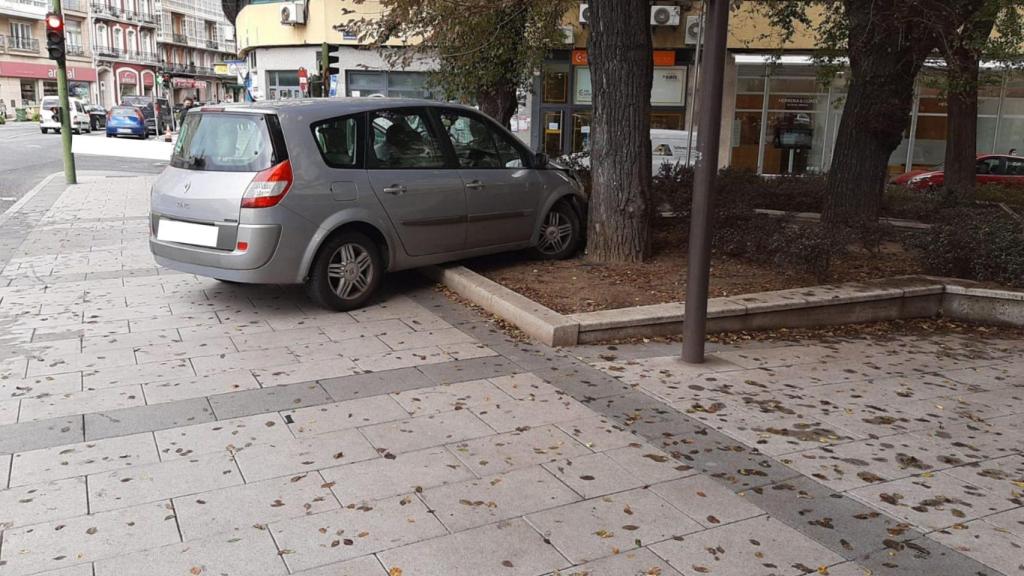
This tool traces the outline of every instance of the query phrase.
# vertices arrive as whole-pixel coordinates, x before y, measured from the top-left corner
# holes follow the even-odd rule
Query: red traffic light
[[[59,30],[63,29],[64,24],[63,19],[60,15],[54,14],[52,13],[47,15],[46,20],[46,26],[48,30]]]

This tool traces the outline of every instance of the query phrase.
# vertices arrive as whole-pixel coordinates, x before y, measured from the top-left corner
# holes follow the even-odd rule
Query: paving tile
[[[243,530],[212,536],[200,541],[173,544],[104,560],[96,561],[95,576],[121,576],[139,574],[150,576],[176,576],[192,574],[226,576],[284,576],[288,574],[287,568],[280,558],[272,537],[268,531],[249,527]]]
[[[527,516],[528,521],[573,563],[585,562],[637,548],[674,537],[678,537],[701,530],[701,526],[652,492],[643,488],[576,503]]]
[[[79,477],[50,482],[26,485],[0,491],[0,531],[48,521],[84,515],[89,511],[85,478]]]
[[[697,470],[690,464],[677,460],[670,455],[646,443],[634,443],[625,447],[609,450],[605,452],[611,459],[648,484],[658,483],[697,474]]]
[[[474,415],[466,410],[434,414],[429,414],[404,420],[379,424],[360,428],[363,434],[376,448],[396,454],[417,450],[485,436],[494,435],[494,431]]]
[[[131,349],[115,349],[69,355],[65,354],[41,355],[34,355],[30,359],[28,366],[27,377],[68,372],[73,372],[131,365],[135,364],[135,358]]]
[[[718,525],[731,523],[761,515],[765,512],[742,496],[736,494],[707,475],[702,474],[651,486],[650,489],[681,511],[707,528],[712,528]]]
[[[393,399],[386,394],[336,403],[324,404],[291,410],[281,413],[296,437],[310,436],[340,430],[404,419],[410,415]]]
[[[0,399],[32,398],[42,396],[75,392],[82,390],[82,377],[80,372],[70,372],[68,373],[47,375],[22,379],[0,379]]]
[[[356,361],[358,368],[363,371],[372,372],[412,367],[417,367],[450,362],[452,358],[437,347],[423,347],[363,356]]]
[[[1024,537],[1013,534],[983,520],[978,520],[931,533],[927,537],[951,548],[993,569],[1008,575],[1021,572],[1022,568],[1021,554],[1024,549]]]
[[[301,362],[305,362],[346,358],[355,360],[369,356],[381,354],[390,351],[389,347],[380,340],[372,337],[350,339],[338,342],[329,340],[324,336],[322,341],[298,344],[289,344],[288,348]]]
[[[399,454],[391,458],[380,458],[319,470],[343,505],[355,504],[402,494],[421,492],[426,489],[474,478],[474,474],[443,446]]]
[[[376,556],[370,555],[343,562],[332,564],[298,573],[294,576],[388,576]]]
[[[567,395],[560,393],[556,394],[531,397],[521,400],[497,400],[470,408],[473,412],[490,426],[501,433],[518,429],[581,419],[595,414],[592,410]]]
[[[1022,507],[986,517],[985,521],[1024,538],[1024,507]]]
[[[553,461],[591,453],[591,451],[554,426],[544,426],[523,431],[500,434],[449,444],[449,447],[458,458],[476,474],[482,477]]]
[[[270,325],[263,321],[204,325],[181,327],[177,329],[183,341],[199,341],[211,338],[243,336],[272,332],[273,330]]]
[[[17,423],[20,406],[20,400],[14,400],[0,401],[0,425],[4,425]]]
[[[393,370],[347,376],[320,380],[321,384],[334,400],[341,401],[362,397],[398,392],[426,387],[435,385],[423,373],[414,368],[404,368]]]
[[[235,370],[210,375],[187,378],[174,379],[158,382],[144,383],[143,388],[147,403],[151,405],[162,403],[243,391],[259,388],[259,384],[255,378],[249,370]]]
[[[220,321],[215,313],[209,313],[183,314],[179,315],[134,319],[128,319],[130,326],[132,332],[138,332],[165,329],[176,329],[201,326],[218,325]]]
[[[75,416],[0,426],[0,454],[5,453],[21,452],[84,441],[84,432],[83,417]]]
[[[331,339],[339,342],[354,339],[364,339],[377,338],[388,335],[404,334],[414,331],[411,327],[397,319],[352,323],[321,327],[322,331]]]
[[[209,401],[218,419],[225,419],[308,406],[323,404],[332,400],[318,383],[312,382],[252,389],[211,396]]]
[[[682,576],[674,569],[647,548],[640,548],[606,558],[585,563],[553,573],[549,576]]]
[[[95,441],[64,445],[14,454],[11,470],[10,486],[15,486],[92,474],[151,463],[159,460],[152,435],[147,433]]]
[[[531,397],[542,396],[557,393],[559,389],[546,382],[542,379],[532,373],[527,372],[492,378],[489,381],[511,397],[521,400],[527,399]]]
[[[863,487],[850,491],[851,495],[865,503],[891,515],[911,523],[928,531],[937,530],[1020,506],[1020,504],[1008,501],[1005,497],[992,495],[978,487],[945,475],[936,474],[931,477],[914,477]]]
[[[1017,498],[1024,506],[1024,456],[1011,456],[1007,457],[970,464],[945,470],[939,473],[982,488],[995,495],[1010,499]]]
[[[497,352],[483,344],[476,342],[464,342],[466,343],[444,344],[438,346],[443,352],[447,354],[454,360],[465,360],[488,357],[498,356]]]
[[[22,422],[34,421],[73,415],[93,413],[145,405],[145,399],[139,384],[121,387],[73,392],[37,398],[26,398],[22,400],[20,417]]]
[[[141,332],[93,336],[82,338],[81,347],[83,352],[123,348],[132,348],[181,342],[181,337],[176,329],[166,329]]]
[[[515,519],[390,550],[379,554],[381,561],[392,574],[424,575],[431,574],[443,574],[447,576],[471,576],[500,574],[514,576],[536,576],[566,567],[570,564],[562,556],[522,519]]]
[[[267,350],[255,350],[190,358],[196,374],[200,376],[239,369],[255,369],[292,364],[296,362],[295,358],[285,347]]]
[[[173,428],[214,421],[214,415],[205,397],[187,400],[94,413],[85,415],[85,433],[88,440],[127,435],[142,432]]]
[[[90,563],[84,563],[52,571],[48,571],[36,574],[36,576],[94,576],[93,569],[93,565]]]
[[[555,425],[570,435],[582,444],[595,451],[603,451],[627,446],[631,444],[641,442],[642,438],[628,431],[610,418],[600,415],[596,415],[569,422],[559,423]]]
[[[597,453],[546,463],[542,466],[584,498],[590,498],[627,490],[642,486],[646,483],[603,453]]]
[[[215,338],[199,341],[175,342],[168,342],[139,347],[135,349],[136,360],[140,363],[162,361],[234,353],[238,351],[230,338],[224,337],[222,338]]]
[[[921,537],[909,542],[900,542],[891,547],[885,547],[855,560],[872,574],[882,574],[886,576],[955,575],[1000,576],[983,564],[937,542],[928,538]]]
[[[242,334],[234,336],[231,339],[239,351],[260,350],[298,346],[305,344],[328,341],[328,338],[318,326],[252,334]]]
[[[357,373],[356,365],[352,360],[345,358],[337,358],[328,360],[319,360],[285,364],[253,369],[253,373],[263,387],[276,386],[302,382],[306,382],[349,375]]]
[[[100,512],[202,492],[242,484],[243,479],[230,454],[226,452],[215,452],[157,463],[90,475],[89,479],[89,505],[92,512]]]
[[[251,526],[333,510],[340,507],[329,487],[318,473],[311,472],[284,477],[177,497],[173,501],[182,535],[185,541],[208,538],[218,533],[244,529]]]
[[[84,390],[90,390],[148,383],[179,378],[188,378],[196,376],[188,359],[167,361],[84,371],[82,375]]]
[[[512,398],[485,379],[472,381],[441,385],[394,393],[391,395],[405,410],[414,415],[433,414],[463,409],[469,407],[475,408],[495,402],[512,402]]]
[[[472,342],[473,338],[455,328],[445,328],[445,329],[383,335],[378,337],[393,350],[402,350],[452,344],[467,343]]]
[[[563,505],[580,500],[579,496],[560,482],[550,473],[541,467],[537,466],[511,471],[493,476],[475,479],[424,490],[420,496],[441,522],[453,533],[507,519]]]
[[[740,416],[734,417],[726,426],[715,426],[715,428],[766,454],[774,456],[816,448],[824,444],[839,444],[861,439],[866,437],[812,418],[794,416],[776,415],[765,417],[755,415],[750,417]]]
[[[415,496],[397,496],[360,505],[300,518],[281,521],[270,524],[270,530],[290,570],[294,572],[355,558],[446,534],[445,529]]]
[[[323,434],[306,438],[281,440],[262,443],[235,453],[235,459],[247,482],[252,482],[274,477],[295,474],[379,457],[378,453],[356,429]]]
[[[5,531],[3,548],[0,558],[5,561],[6,574],[19,575],[60,568],[83,562],[94,561],[178,542],[179,538],[174,511],[169,502],[158,502],[109,512],[63,519]]]
[[[225,450],[234,453],[249,449],[253,446],[293,439],[282,418],[277,414],[262,414],[159,431],[154,434],[161,458],[165,461],[176,458],[187,458],[194,455]]]
[[[505,358],[499,357],[480,358],[448,362],[432,365],[423,366],[419,369],[429,378],[438,384],[443,384],[495,377],[521,372],[521,368]]]
[[[762,516],[709,530],[677,540],[672,540],[652,545],[651,549],[658,555],[684,574],[701,573],[722,576],[740,576],[752,574],[763,574],[766,567],[772,568],[774,574],[798,574],[816,572],[819,567],[842,563],[844,559],[778,521]],[[782,571],[774,572],[778,566]]]

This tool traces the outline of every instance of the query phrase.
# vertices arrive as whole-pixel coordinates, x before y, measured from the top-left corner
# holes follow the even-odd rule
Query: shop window
[[[735,168],[751,170],[758,170],[758,157],[760,144],[762,112],[756,112],[737,112],[733,126],[731,164]]]
[[[57,82],[53,81],[43,81],[43,96],[58,96],[58,87]]]
[[[977,134],[976,139],[977,143],[976,150],[979,153],[990,153],[997,152],[993,148],[996,132],[997,118],[993,117],[979,117],[977,124]]]
[[[382,95],[392,97],[417,98],[433,99],[435,95],[427,88],[428,74],[420,72],[352,71],[347,72],[346,95],[356,97],[364,97],[376,95]]]
[[[568,72],[564,70],[559,70],[545,69],[543,79],[543,103],[567,103],[568,99]]]
[[[821,86],[815,77],[801,78],[782,78],[774,77],[770,79],[769,92],[777,94],[791,94],[814,93],[821,91]]]
[[[592,117],[592,113],[588,111],[581,111],[573,114],[573,139],[572,152],[576,153],[590,150]]]
[[[562,155],[562,111],[548,111],[544,113],[543,150],[549,157],[556,158]]]
[[[684,118],[682,112],[652,112],[650,115],[651,128],[654,129],[680,130],[684,130]]]
[[[1007,153],[1010,149],[1015,149],[1024,153],[1024,117],[1004,117],[1000,119],[998,138],[995,151],[998,153]]]
[[[911,169],[925,169],[943,163],[945,157],[947,120],[945,116],[935,116],[919,115],[916,128]]]

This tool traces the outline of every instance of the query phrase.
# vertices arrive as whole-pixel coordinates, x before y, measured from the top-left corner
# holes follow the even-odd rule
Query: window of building
[[[22,106],[27,106],[35,104],[38,99],[36,81],[32,79],[22,79],[20,82],[20,91]]]
[[[562,104],[568,102],[568,86],[569,76],[568,65],[561,65],[553,64],[545,67],[543,75],[542,93],[543,97],[543,103],[548,104]]]
[[[360,71],[347,71],[346,95],[354,97],[364,97],[376,95],[411,98],[436,99],[434,94],[427,88],[428,74],[423,72]]]
[[[19,50],[32,50],[34,42],[32,31],[32,25],[25,22],[11,20],[10,27],[11,38],[9,39],[10,47]]]
[[[96,25],[96,31],[94,40],[94,44],[99,47],[107,47],[109,43],[107,32],[107,26],[101,23]]]
[[[303,95],[299,87],[298,70],[275,70],[273,71],[267,71],[268,91],[268,99],[273,100],[299,98]]]
[[[43,81],[43,96],[58,96],[58,85],[56,81]]]
[[[130,52],[138,52],[137,37],[136,32],[132,29],[128,29],[126,36],[126,50]]]
[[[81,24],[82,24],[80,20],[70,19],[66,19],[65,24],[65,38],[66,43],[69,48],[73,47],[79,49],[83,46]]]
[[[118,27],[113,27],[113,47],[116,49],[124,49],[123,34],[122,29]]]

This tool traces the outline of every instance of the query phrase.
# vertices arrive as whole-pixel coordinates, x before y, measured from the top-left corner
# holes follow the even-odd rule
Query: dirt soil
[[[562,314],[586,312],[685,300],[686,249],[682,230],[669,219],[655,227],[653,240],[654,256],[645,264],[596,264],[581,257],[563,261],[534,261],[528,253],[509,253],[467,260],[463,265]],[[712,256],[711,296],[716,297],[810,286],[821,284],[813,275],[789,271],[716,254]],[[898,243],[885,243],[877,256],[859,248],[834,265],[830,282],[858,281],[900,275],[922,273],[915,260]]]

